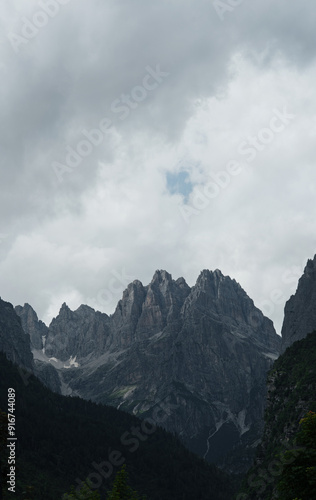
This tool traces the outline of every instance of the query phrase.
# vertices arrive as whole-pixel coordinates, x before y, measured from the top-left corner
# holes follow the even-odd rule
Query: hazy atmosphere
[[[147,285],[156,269],[166,269],[176,279],[182,275],[192,287],[202,269],[218,269],[238,281],[259,308],[274,321],[278,334],[282,325],[284,303],[295,290],[307,260],[316,254],[315,200],[316,110],[316,60],[315,3],[311,0],[228,0],[224,1],[72,0],[11,0],[0,5],[1,149],[0,296],[15,305],[29,302],[46,323],[56,316],[63,301],[74,310],[82,303],[111,314],[128,283],[137,278]]]

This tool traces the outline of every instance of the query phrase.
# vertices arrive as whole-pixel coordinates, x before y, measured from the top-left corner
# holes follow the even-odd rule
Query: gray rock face
[[[43,343],[42,338],[47,335],[48,329],[46,325],[42,321],[38,320],[37,314],[34,310],[30,305],[26,303],[23,307],[21,306],[16,306],[15,310],[19,317],[20,316],[23,329],[26,333],[27,331],[30,336],[31,341],[33,349],[43,349]]]
[[[266,374],[273,360],[277,358],[280,347],[280,337],[276,335],[272,322],[261,313],[237,282],[217,271],[203,270],[194,287],[190,288],[182,277],[175,281],[167,271],[157,271],[148,287],[136,280],[127,287],[113,315],[109,317],[83,305],[74,313],[64,303],[57,318],[52,321],[46,338],[45,353],[63,363],[57,366],[62,380],[63,390],[94,401],[110,404],[142,417],[152,417],[167,429],[177,433],[189,447],[210,461],[214,461],[235,472],[245,471],[249,466],[252,456],[253,445],[259,438],[263,425]],[[65,368],[63,362],[76,359],[78,366]]]
[[[110,338],[109,323],[109,319],[107,315],[96,311],[88,306],[82,305],[74,312],[64,303],[61,308],[58,317],[53,319],[49,327],[45,345],[45,354],[49,357],[54,357],[62,361],[66,361],[72,358],[86,358],[92,355],[98,355],[104,352],[109,346]]]
[[[11,304],[0,299],[0,351],[4,352],[9,360],[20,366],[32,371],[34,366],[33,363],[33,358],[30,347],[30,337],[28,333],[25,333],[22,327],[20,318],[16,314],[12,305]]]
[[[190,288],[183,279],[174,281],[169,273],[165,271],[156,271],[150,284],[144,288],[140,281],[134,281],[123,294],[123,298],[119,302],[111,321],[111,327],[115,341],[115,344],[121,347],[128,347],[134,342],[140,341],[150,337],[163,330],[167,325],[176,324],[179,322],[180,311],[185,299],[190,292]]]
[[[295,295],[292,295],[285,305],[285,314],[282,329],[282,353],[288,347],[296,341],[304,338],[310,333],[316,330],[316,254],[313,260],[308,260],[304,273],[300,279],[298,285]]]

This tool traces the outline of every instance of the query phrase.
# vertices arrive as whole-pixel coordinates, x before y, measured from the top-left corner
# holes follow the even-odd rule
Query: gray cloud
[[[56,15],[49,14],[42,27],[34,28],[24,19],[38,23],[45,2],[15,0],[0,7],[1,30],[0,57],[1,84],[0,99],[2,112],[0,120],[1,160],[0,233],[7,236],[0,240],[1,295],[14,303],[29,301],[45,319],[57,312],[59,303],[66,298],[74,307],[82,300],[111,313],[121,291],[102,304],[102,292],[113,275],[125,268],[127,274],[148,281],[156,268],[165,267],[177,276],[184,275],[192,285],[201,268],[218,268],[240,280],[246,291],[259,303],[268,300],[274,289],[282,287],[285,302],[293,284],[282,281],[283,272],[302,266],[304,260],[315,252],[314,228],[316,103],[313,90],[315,78],[315,7],[311,0],[301,2],[248,0],[226,10],[221,21],[212,1],[150,2],[143,0],[112,2],[75,0],[55,5]],[[240,144],[269,126],[275,108],[282,110],[285,105],[296,119],[259,152],[251,163],[237,151]],[[231,176],[229,187],[218,187],[219,193],[185,223],[180,210],[192,204],[198,190],[202,192],[227,165],[230,159],[245,164],[241,175]],[[69,150],[78,154],[82,141],[88,141],[84,131],[99,130],[103,119],[112,124],[76,167],[66,164]],[[189,195],[168,189],[168,175],[177,178],[184,166],[193,188]],[[279,324],[282,318],[282,304],[275,304],[270,316]],[[52,166],[55,162],[67,166],[60,179]],[[25,37],[23,42],[12,47],[12,34]],[[166,75],[155,80],[151,73],[156,71]],[[34,29],[33,37],[27,40],[24,35]]]

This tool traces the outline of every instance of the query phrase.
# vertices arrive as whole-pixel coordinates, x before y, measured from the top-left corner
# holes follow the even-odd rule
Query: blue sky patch
[[[186,202],[187,202],[189,196],[193,189],[193,185],[190,181],[190,177],[188,171],[180,171],[182,172],[175,173],[167,172],[166,176],[167,184],[167,188],[170,194],[179,194],[183,195]]]

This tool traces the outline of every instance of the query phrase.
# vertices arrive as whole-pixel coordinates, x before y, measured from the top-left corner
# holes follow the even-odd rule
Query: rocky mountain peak
[[[167,271],[163,270],[156,270],[152,279],[151,284],[156,282],[161,283],[167,281],[167,282],[171,282],[172,280],[172,276]]]
[[[15,311],[21,319],[22,326],[24,331],[29,333],[31,341],[32,347],[39,350],[43,348],[43,337],[47,335],[48,329],[46,325],[41,321],[39,320],[37,315],[34,309],[26,302],[23,307],[19,305],[15,307]]]
[[[228,276],[224,276],[220,270],[216,269],[215,271],[203,270],[200,274],[189,298],[200,302],[201,307],[210,307],[218,313],[230,315],[232,311],[232,305],[234,304],[240,308],[242,307],[241,305],[244,300],[251,300],[238,284]]]
[[[82,305],[76,311],[72,311],[64,302],[57,317],[53,319],[49,327],[45,345],[45,354],[49,357],[54,357],[63,362],[73,358],[79,359],[99,354],[104,351],[109,340],[109,317],[105,314],[96,311],[92,308],[88,306]]]
[[[239,284],[235,280],[230,278],[229,276],[225,276],[219,269],[213,271],[205,269],[200,274],[196,282],[195,288],[201,290],[207,291],[215,296],[219,297],[220,291],[223,287],[226,289],[235,289],[237,293],[243,291]]]
[[[66,303],[67,302],[64,302],[61,307],[60,310],[59,314],[67,314],[71,311],[69,307]]]
[[[143,290],[143,285],[141,281],[139,280],[134,280],[133,282],[128,285],[128,287],[131,287],[136,290]]]
[[[285,305],[285,314],[281,333],[282,335],[282,352],[294,342],[303,339],[310,333],[316,330],[316,254],[313,259],[308,260],[302,276],[299,280],[297,289],[295,295],[292,295]]]
[[[112,321],[113,329],[115,332],[115,342],[122,347],[128,345],[135,340],[135,334],[140,315],[141,315],[146,293],[145,289],[139,280],[135,280],[128,285],[127,289],[124,290],[122,299],[119,301],[115,311],[111,319]]]
[[[184,278],[182,276],[175,281],[176,284],[179,288],[188,292],[191,290],[189,286],[186,282]]]
[[[205,269],[201,271],[197,281],[197,283],[200,281],[211,280],[220,281],[224,279],[225,277],[222,272],[218,269],[215,269],[214,271],[207,269]]]
[[[91,317],[95,315],[96,311],[91,307],[83,304],[79,306],[79,307],[75,312],[76,314],[81,316],[82,318]],[[66,306],[67,308],[69,307],[67,306]]]
[[[170,294],[173,295],[171,290],[175,288],[175,283],[172,278],[171,274],[164,270],[157,270],[155,273],[151,282],[147,288],[147,296],[156,295],[156,292],[166,298],[168,294],[170,300]],[[153,293],[150,292],[153,291]]]
[[[65,321],[70,320],[73,318],[74,313],[67,304],[65,301],[60,308],[58,315],[58,316],[52,319],[50,326],[54,325],[56,319]]]
[[[22,327],[21,320],[16,313],[16,312],[11,304],[0,299],[0,351],[4,352],[8,359],[20,366],[23,366],[33,371],[33,358],[30,347],[30,335],[24,331]]]
[[[188,296],[183,306],[182,312],[185,318],[191,315],[193,310],[197,319],[201,316],[212,318],[222,325],[225,323],[230,326],[231,330],[250,338],[264,349],[271,349],[271,352],[279,352],[280,338],[275,333],[272,321],[264,316],[260,310],[256,308],[253,301],[236,281],[225,275],[217,268],[215,271],[203,270],[200,274],[195,285]]]
[[[122,348],[130,345],[137,340],[142,340],[159,332],[174,318],[179,315],[184,300],[191,290],[182,277],[176,281],[173,280],[171,274],[164,270],[157,270],[148,286],[144,287],[140,281],[136,280],[128,285],[127,289],[123,292],[123,296],[118,305],[112,319],[115,332],[115,337]]]

